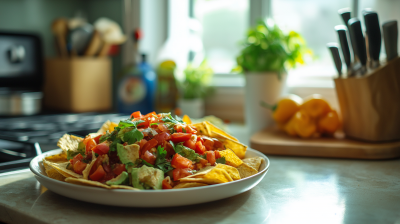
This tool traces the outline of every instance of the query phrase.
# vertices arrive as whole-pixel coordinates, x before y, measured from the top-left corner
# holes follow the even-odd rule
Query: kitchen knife
[[[336,68],[338,72],[340,78],[342,75],[342,71],[341,73],[342,68],[342,64],[339,52],[338,45],[337,43],[328,43],[327,46],[331,52],[335,65]]]
[[[352,69],[351,62],[351,54],[347,36],[348,36],[347,31],[347,27],[343,25],[339,25],[335,26],[335,28],[336,32],[337,31],[339,39],[342,52],[347,69],[347,73],[351,73]]]
[[[392,20],[392,21],[385,22],[382,26],[386,53],[388,62],[393,59],[397,57],[398,57],[398,25],[396,20]]]
[[[373,8],[365,8],[362,10],[362,14],[363,16],[368,13],[373,12],[375,12],[371,9]]]
[[[349,21],[351,17],[351,13],[349,8],[344,8],[339,10],[338,9],[338,14],[340,15],[343,20],[345,25],[347,26],[348,22],[348,19]]]
[[[369,11],[364,14],[364,18],[366,30],[366,32],[368,36],[368,43],[369,55],[372,62],[372,68],[375,68],[379,66],[379,58],[381,47],[381,34],[379,21],[378,16],[376,12]]]
[[[355,51],[355,56],[356,54],[359,59],[361,64],[361,69],[360,67],[361,74],[365,74],[366,70],[366,65],[367,59],[365,41],[362,30],[361,26],[361,22],[356,18],[353,18],[348,21],[348,25],[351,35],[354,40],[354,45],[353,47]]]

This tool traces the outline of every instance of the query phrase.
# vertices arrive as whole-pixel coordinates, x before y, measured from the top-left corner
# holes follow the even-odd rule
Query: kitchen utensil
[[[350,30],[351,35],[354,40],[355,47],[354,45],[353,47],[355,51],[355,55],[357,55],[359,59],[361,64],[359,69],[362,75],[366,73],[366,68],[367,56],[365,42],[361,26],[361,22],[356,18],[353,18],[348,21],[348,25]]]
[[[347,36],[348,36],[347,29],[347,27],[343,25],[337,25],[339,26],[335,26],[335,30],[337,31],[344,60],[347,67],[347,72],[350,74],[352,71],[351,58],[351,54]]]
[[[99,57],[103,57],[108,55],[108,51],[109,52],[112,45],[118,45],[123,43],[127,40],[125,34],[124,36],[121,29],[119,25],[115,22],[107,18],[99,18],[94,24],[96,30],[100,32],[102,41],[103,41],[103,45],[102,48],[99,53]]]
[[[339,8],[338,13],[341,17],[342,18],[345,25],[347,26],[348,22],[349,19],[350,21],[351,16],[351,12],[349,8],[342,8],[344,9],[340,9]]]
[[[339,10],[338,11],[338,12],[347,28],[348,28],[349,32],[349,37],[351,45],[349,47],[353,53],[353,60],[354,60],[352,64],[352,71],[354,71],[354,66],[359,60],[356,54],[355,53],[355,47],[354,38],[352,35],[350,31],[350,26],[349,28],[348,22],[351,18],[351,12],[349,8],[344,8]]]
[[[98,31],[94,30],[92,37],[85,51],[84,55],[87,56],[95,56],[100,50],[102,46],[102,42],[101,39],[100,34]]]
[[[397,57],[398,57],[398,25],[396,20],[392,20],[392,21],[385,22],[382,26],[386,53],[387,57],[387,61],[390,61]]]
[[[275,128],[270,128],[259,132],[252,136],[250,140],[250,147],[268,155],[300,156],[315,157],[337,158],[358,159],[376,160],[397,158],[400,157],[400,141],[376,143],[366,142],[349,139],[338,139],[331,137],[325,137],[309,139],[303,139],[289,136],[282,131]],[[343,81],[352,79],[338,79]]]
[[[270,163],[268,157],[258,151],[251,149],[247,149],[246,158],[258,156],[264,159],[257,174],[246,178],[226,183],[200,187],[181,189],[159,190],[139,190],[107,189],[77,185],[49,178],[43,168],[42,163],[43,158],[52,155],[62,153],[61,149],[47,152],[35,157],[30,164],[30,168],[37,180],[44,186],[55,193],[78,200],[94,203],[107,205],[131,207],[167,207],[188,205],[214,201],[240,194],[249,190],[256,186],[265,176],[268,171]]]
[[[91,41],[94,30],[93,26],[89,24],[86,24],[73,30],[69,33],[68,38],[71,52],[75,51],[78,55],[83,55],[90,42]]]
[[[328,43],[327,46],[331,52],[335,65],[336,68],[338,72],[340,78],[342,75],[342,71],[341,73],[342,68],[342,64],[339,52],[338,45],[337,43]]]
[[[68,55],[66,39],[68,32],[68,22],[67,20],[63,18],[59,18],[59,19],[54,20],[51,26],[52,31],[56,38],[57,43],[61,58],[62,57],[67,57]]]
[[[366,32],[368,36],[367,41],[368,41],[369,55],[371,59],[372,63],[372,68],[380,67],[379,66],[379,58],[381,47],[381,34],[379,21],[378,16],[376,12],[368,11],[364,14],[364,19],[366,28]]]
[[[23,90],[4,88],[0,88],[0,116],[8,116],[27,115],[31,115],[38,114],[41,110],[41,104],[43,96],[42,92],[37,91]]]

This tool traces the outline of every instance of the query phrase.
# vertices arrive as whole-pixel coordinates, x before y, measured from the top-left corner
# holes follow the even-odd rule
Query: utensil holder
[[[108,57],[95,58],[83,57],[81,58],[77,57],[75,58],[56,58],[46,59],[45,68],[44,102],[44,106],[49,109],[59,110],[66,112],[80,112],[103,111],[109,111],[112,106],[112,98],[111,61]]]
[[[334,79],[343,121],[343,129],[346,135],[352,138],[374,142],[400,140],[400,58],[398,57],[361,77],[343,78],[338,78]]]

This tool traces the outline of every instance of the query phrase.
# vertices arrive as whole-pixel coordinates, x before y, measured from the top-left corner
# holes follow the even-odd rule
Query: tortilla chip
[[[83,176],[72,171],[66,168],[69,163],[70,165],[70,162],[59,163],[55,163],[44,160],[47,164],[55,169],[61,174],[65,177],[72,177],[79,178],[83,178]]]
[[[243,159],[243,162],[250,166],[251,168],[252,166],[255,170],[259,171],[260,166],[261,164],[264,160],[263,158],[259,157],[254,157],[250,158],[247,158]]]
[[[241,159],[243,159],[245,155],[247,148],[247,146],[237,141],[231,139],[227,137],[213,131],[211,131],[211,137],[216,138],[220,141],[222,142],[225,147],[230,149]]]
[[[188,115],[184,115],[182,119],[186,124],[192,124],[192,122],[189,116]]]
[[[50,178],[62,181],[64,181],[66,177],[61,174],[55,169],[49,165],[47,163],[43,158],[43,165],[45,169],[45,171],[48,177],[50,177]]]
[[[239,172],[236,168],[228,165],[222,164],[218,164],[214,167],[224,169],[230,176],[233,180],[237,180],[241,179]]]
[[[209,133],[214,132],[222,135],[233,140],[238,142],[239,140],[233,136],[227,133],[211,123],[207,121],[205,121],[205,123],[207,127]]]
[[[57,146],[61,148],[64,152],[66,155],[68,150],[75,151],[77,151],[79,143],[80,142],[84,139],[81,138],[76,136],[65,134],[64,134],[62,138],[60,138],[57,144]]]
[[[192,177],[202,176],[208,173],[213,169],[216,167],[213,166],[207,166],[203,168],[198,171],[194,174],[186,177],[184,178],[194,178]]]
[[[230,176],[226,170],[219,168],[212,167],[214,168],[206,174],[205,175],[201,175],[195,177],[197,178],[188,177],[182,178],[181,177],[180,182],[195,182],[209,184],[217,184],[229,182],[234,180],[230,177]]]
[[[105,122],[102,126],[97,132],[97,133],[102,134],[108,130],[110,133],[115,130],[113,129],[118,126],[118,124],[110,121],[109,120]]]
[[[199,187],[204,186],[208,186],[207,184],[201,183],[191,182],[193,183],[187,182],[189,183],[180,183],[174,187],[172,188],[175,189],[188,188]]]
[[[120,189],[135,190],[139,190],[140,192],[140,189],[129,186],[123,185],[111,185],[110,188],[113,189]]]
[[[46,157],[45,158],[46,161],[50,162],[59,163],[65,162],[69,161],[67,159],[67,155],[65,153],[61,153],[59,154],[53,155]]]
[[[258,173],[258,171],[252,167],[245,163],[241,164],[241,165],[237,167],[237,169],[239,172],[241,178],[245,178],[253,175]]]
[[[89,176],[90,171],[94,164],[95,164],[96,158],[95,153],[96,152],[92,151],[92,160],[86,167],[82,172],[83,178],[87,180]]]
[[[203,135],[210,136],[211,133],[209,132],[206,122],[202,122],[200,123],[192,124],[193,128],[194,126],[198,132],[196,133],[199,135]]]
[[[226,163],[228,165],[235,167],[235,168],[242,164],[243,162],[231,149],[227,149],[225,150],[219,151],[219,153],[221,157],[225,157]]]
[[[99,182],[89,180],[73,178],[69,177],[70,178],[66,178],[65,181],[66,182],[79,185],[88,186],[98,187],[102,188],[111,189],[111,187],[107,185],[103,184]]]

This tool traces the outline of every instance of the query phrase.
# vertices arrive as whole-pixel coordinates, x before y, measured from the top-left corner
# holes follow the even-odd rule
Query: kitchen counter
[[[48,190],[39,184],[29,170],[10,175],[0,176],[0,221],[8,223],[119,223],[143,223],[147,224],[172,223],[375,223],[385,223],[400,224],[400,160],[370,161],[334,159],[287,157],[270,156],[271,166],[266,176],[256,187],[249,191],[233,197],[213,202],[189,206],[170,208],[134,208],[116,207],[93,204],[70,199],[56,194]]]

